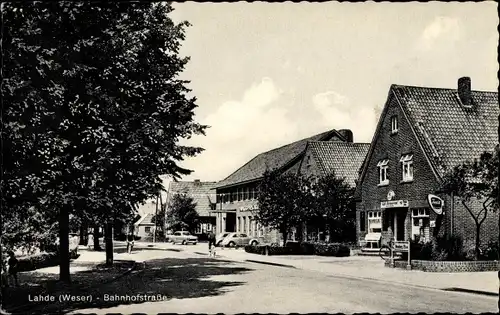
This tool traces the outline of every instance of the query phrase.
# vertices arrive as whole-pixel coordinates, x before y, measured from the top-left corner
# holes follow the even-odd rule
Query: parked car
[[[176,231],[174,234],[169,236],[169,240],[174,244],[176,243],[187,244],[191,243],[194,245],[196,245],[198,241],[198,237],[190,234],[188,231]]]
[[[246,234],[242,233],[230,233],[221,241],[221,246],[225,246],[232,247],[237,246],[254,245],[258,245],[260,241],[256,238],[251,237]]]
[[[221,233],[216,236],[216,240],[215,242],[216,246],[221,246],[221,243],[224,239],[225,238],[230,234],[232,233],[228,232],[224,232],[222,233]]]

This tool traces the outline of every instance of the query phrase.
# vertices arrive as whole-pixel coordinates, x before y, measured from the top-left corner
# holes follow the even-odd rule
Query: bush
[[[350,248],[347,246],[343,244],[337,243],[327,243],[323,244],[319,243],[316,243],[314,247],[314,253],[315,255],[324,256],[328,256],[343,257],[350,256]]]
[[[481,256],[480,258],[484,260],[500,260],[500,256],[499,243],[490,241],[487,245],[483,245],[481,248]]]
[[[463,242],[461,238],[457,236],[449,236],[445,237],[440,237],[431,241],[426,243],[422,243],[417,240],[410,242],[410,251],[411,259],[423,260],[446,261],[460,261],[469,260],[470,253],[464,249]]]
[[[327,243],[287,242],[284,247],[279,246],[259,245],[255,246],[249,245],[245,246],[245,252],[251,253],[265,255],[267,250],[268,255],[309,255],[330,256],[343,257],[350,256],[350,248],[344,244]]]

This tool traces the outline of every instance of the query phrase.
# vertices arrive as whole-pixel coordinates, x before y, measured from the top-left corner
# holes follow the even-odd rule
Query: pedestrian
[[[131,254],[134,244],[134,235],[131,233],[129,233],[127,237],[127,253]]]
[[[89,249],[89,250],[93,248],[94,244],[94,238],[92,233],[91,232],[88,236],[87,248]]]
[[[8,274],[7,272],[8,280],[9,283],[12,278],[14,281],[14,283],[17,288],[19,285],[17,271],[18,273],[18,261],[13,251],[11,250],[9,251],[8,252],[9,258],[7,263],[8,267]]]
[[[211,257],[215,257],[216,253],[216,237],[213,231],[214,230],[211,230],[208,236],[209,250],[209,256]]]

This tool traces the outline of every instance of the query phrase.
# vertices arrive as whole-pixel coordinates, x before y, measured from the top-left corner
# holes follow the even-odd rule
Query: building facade
[[[471,91],[470,78],[460,78],[457,89],[443,89],[394,85],[390,89],[389,94],[368,153],[361,169],[356,192],[356,209],[358,242],[367,249],[375,249],[392,238],[398,241],[407,241],[418,238],[425,241],[439,235],[460,235],[467,244],[474,240],[475,226],[473,219],[456,196],[440,193],[441,179],[447,170],[463,162],[477,158],[485,151],[493,151],[497,142],[498,93],[490,92]],[[498,220],[491,213],[482,225],[481,240],[487,241],[498,236]],[[473,203],[474,210],[482,204]]]
[[[205,182],[198,180],[192,181],[174,181],[170,182],[167,197],[167,206],[166,217],[169,213],[169,208],[173,196],[180,194],[192,198],[194,203],[196,203],[196,211],[199,217],[199,223],[195,231],[191,231],[201,239],[204,239],[216,224],[216,218],[212,211],[215,210],[215,194],[212,189],[216,182]]]
[[[261,225],[255,220],[258,205],[259,183],[266,170],[278,170],[283,173],[300,171],[304,157],[308,149],[308,142],[352,142],[352,132],[348,130],[331,130],[311,137],[304,139],[258,155],[226,178],[215,185],[217,205],[214,212],[216,216],[216,233],[229,232],[238,232],[247,234],[254,237],[262,237],[266,242],[277,243],[281,242],[280,235],[277,231]]]

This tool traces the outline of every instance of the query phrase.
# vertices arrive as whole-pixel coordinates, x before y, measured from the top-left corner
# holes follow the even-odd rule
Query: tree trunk
[[[93,240],[94,244],[94,251],[100,251],[103,249],[100,247],[99,236],[99,226],[96,224],[94,224],[93,227],[94,236]]]
[[[86,246],[87,244],[88,239],[87,238],[87,224],[86,222],[82,222],[82,223],[80,226],[80,238],[79,245],[81,245]]]
[[[59,212],[59,241],[60,271],[59,277],[61,281],[69,283],[70,281],[70,264],[69,241],[69,211],[68,206],[64,206]]]
[[[480,224],[476,224],[476,231],[475,248],[475,256],[476,260],[479,260],[480,258]]]
[[[113,264],[113,227],[112,223],[108,222],[105,225],[105,241],[106,261],[106,266],[112,266]]]

